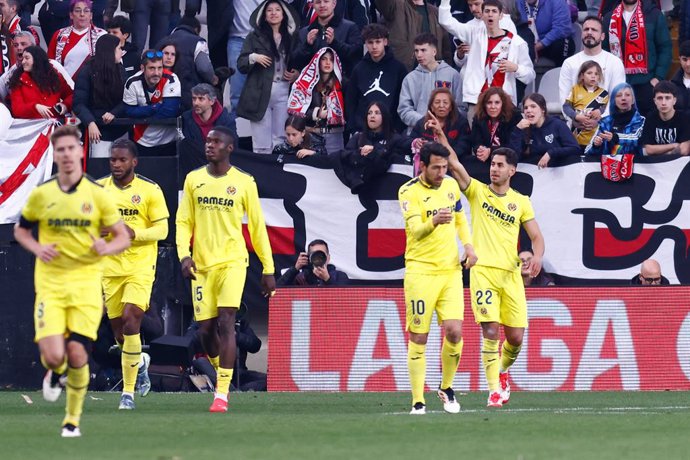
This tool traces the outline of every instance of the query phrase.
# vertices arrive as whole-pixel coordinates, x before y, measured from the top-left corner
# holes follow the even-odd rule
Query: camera
[[[310,264],[314,267],[322,267],[326,265],[327,260],[327,256],[325,252],[320,250],[316,250],[310,254],[309,259]]]

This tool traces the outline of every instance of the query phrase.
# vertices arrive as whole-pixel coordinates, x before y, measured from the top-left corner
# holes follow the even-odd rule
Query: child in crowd
[[[603,70],[598,63],[592,60],[588,60],[581,65],[578,75],[578,83],[572,87],[570,94],[563,105],[563,113],[573,121],[573,133],[578,143],[583,150],[589,143],[596,129],[608,102],[608,92],[600,86],[603,82]]]
[[[326,151],[323,138],[321,136],[307,132],[306,127],[306,119],[295,115],[290,115],[285,122],[285,135],[286,139],[283,143],[276,146],[273,150],[273,154],[282,155],[294,155],[300,159],[314,155],[326,155]]]

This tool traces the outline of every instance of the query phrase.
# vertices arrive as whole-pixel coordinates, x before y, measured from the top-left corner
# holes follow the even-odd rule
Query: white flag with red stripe
[[[5,138],[0,141],[0,224],[12,223],[17,221],[30,192],[34,187],[48,179],[52,173],[53,152],[50,140],[50,136],[54,128],[54,121],[48,120],[18,120],[12,120],[12,124]]]

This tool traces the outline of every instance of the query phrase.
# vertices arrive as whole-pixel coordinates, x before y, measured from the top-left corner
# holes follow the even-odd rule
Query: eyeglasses
[[[163,56],[163,52],[159,51],[149,50],[150,51],[146,51],[143,56],[144,57],[148,59],[158,58],[162,58]]]
[[[73,13],[78,15],[83,14],[89,14],[93,11],[90,9],[86,8],[84,9],[75,9],[72,11]]]
[[[640,275],[641,280],[646,283],[649,284],[660,284],[662,279],[661,277],[650,278]]]

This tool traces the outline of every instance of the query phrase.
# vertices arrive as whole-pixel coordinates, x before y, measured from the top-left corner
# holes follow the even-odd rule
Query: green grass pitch
[[[487,410],[485,393],[472,393],[460,396],[462,411],[457,415],[444,414],[434,393],[427,394],[427,416],[408,416],[410,403],[408,393],[299,393],[232,393],[228,414],[208,414],[211,394],[152,394],[145,398],[136,398],[137,410],[132,412],[117,411],[119,393],[88,393],[82,424],[82,438],[64,440],[58,435],[64,407],[64,394],[57,403],[44,402],[39,391],[26,392],[0,392],[0,459],[202,459],[219,458],[242,459],[420,459],[648,459],[657,460],[690,459],[690,398],[688,392],[513,393],[510,404],[502,409]]]

